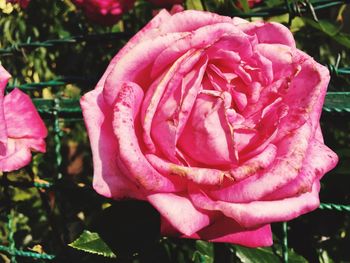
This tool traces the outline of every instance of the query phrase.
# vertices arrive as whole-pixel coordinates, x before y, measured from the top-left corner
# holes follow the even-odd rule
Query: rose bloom
[[[296,48],[293,36],[287,28],[277,23],[250,22],[240,19],[221,16],[208,12],[186,11],[172,15],[163,10],[126,44],[113,59],[95,89],[84,95],[81,104],[92,148],[94,168],[93,184],[96,191],[102,195],[116,199],[133,198],[149,201],[161,214],[163,234],[222,242],[230,242],[252,247],[272,245],[271,222],[286,221],[316,209],[319,205],[320,178],[337,164],[337,157],[323,142],[319,120],[329,78],[329,71],[306,54]]]
[[[30,2],[30,0],[5,0],[8,2],[14,4],[18,3],[19,4],[21,8],[27,8]]]
[[[254,5],[259,3],[263,1],[261,0],[248,0],[248,4],[250,8],[254,7]],[[236,2],[236,3],[239,8],[242,9],[242,6],[240,1],[238,0]]]
[[[161,7],[171,7],[173,5],[179,4],[183,4],[184,0],[148,0],[148,2],[149,2],[156,6]]]
[[[30,98],[18,89],[15,89],[5,96],[4,95],[5,88],[11,75],[0,65],[0,171],[6,172],[19,169],[27,165],[31,160],[31,151],[45,152],[46,147],[44,139],[47,135],[47,130],[44,124]]]
[[[133,8],[135,0],[72,0],[77,6],[82,8],[88,19],[94,22],[104,25],[112,25],[118,22],[121,18],[123,14]]]
[[[260,3],[262,1],[260,0],[248,0],[248,3],[250,7],[252,7],[256,4]]]

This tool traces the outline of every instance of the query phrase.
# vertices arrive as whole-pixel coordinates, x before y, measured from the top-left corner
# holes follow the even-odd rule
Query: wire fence
[[[41,99],[35,98],[33,101],[38,111],[43,118],[53,120],[53,128],[55,159],[56,174],[51,182],[43,182],[39,180],[17,181],[8,178],[7,173],[3,173],[0,183],[4,190],[6,200],[7,222],[6,226],[9,234],[7,242],[0,246],[0,251],[7,253],[11,258],[11,262],[16,263],[18,257],[28,257],[33,259],[48,260],[54,260],[57,255],[51,254],[34,252],[17,249],[14,237],[15,232],[13,224],[14,215],[9,192],[9,187],[48,189],[56,191],[66,187],[61,181],[62,177],[62,155],[61,151],[63,134],[60,123],[70,121],[82,120],[82,114],[78,99],[66,99],[58,97],[54,99]],[[304,13],[308,12],[317,20],[316,10],[326,9],[331,7],[350,3],[349,0],[338,1],[330,0],[316,0],[304,1],[294,0],[291,2],[287,0],[285,5],[274,8],[262,8],[246,13],[241,12],[234,14],[244,18],[255,17],[267,17],[284,14],[289,14],[291,18],[296,16],[300,16]],[[131,35],[123,32],[116,33],[107,33],[101,34],[73,36],[68,38],[47,40],[41,42],[37,41],[33,41],[29,38],[25,43],[17,43],[5,48],[0,49],[0,56],[5,55],[13,55],[24,50],[30,51],[40,47],[52,47],[64,44],[75,44],[85,41],[93,41],[127,39]],[[81,81],[86,82],[95,82],[97,78],[86,77],[82,76],[67,76],[43,82],[17,84],[15,80],[13,84],[8,85],[8,89],[18,88],[27,91],[48,87],[57,87]],[[336,114],[339,113],[350,113],[350,91],[348,92],[327,92],[324,108],[324,112]],[[350,205],[327,203],[321,203],[319,209],[336,211],[341,212],[350,212]],[[282,249],[284,262],[288,263],[288,225],[286,221],[282,225],[283,232]],[[350,75],[350,68],[339,68],[338,66],[328,65],[332,75]],[[85,190],[90,191],[94,191],[90,187],[84,186]]]

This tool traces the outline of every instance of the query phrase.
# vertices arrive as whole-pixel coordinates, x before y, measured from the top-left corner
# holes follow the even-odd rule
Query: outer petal
[[[293,63],[299,68],[295,75],[292,79],[286,93],[283,97],[283,102],[288,105],[289,109],[288,115],[282,119],[279,125],[279,131],[276,139],[277,141],[290,133],[291,130],[295,129],[299,129],[300,126],[307,121],[309,121],[312,127],[312,134],[314,134],[319,124],[319,120],[329,80],[329,73],[327,69],[314,61],[311,57],[300,51],[295,50],[293,53]]]
[[[243,48],[244,42],[248,37],[230,23],[220,23],[210,26],[207,25],[198,29],[194,28],[190,31],[182,32],[182,29],[189,28],[190,23],[185,24],[187,17],[189,21],[194,19],[190,15],[197,14],[201,16],[205,16],[217,22],[222,21],[224,19],[217,20],[212,18],[217,16],[201,12],[184,12],[173,16],[174,20],[168,21],[164,24],[173,26],[177,23],[181,24],[178,31],[172,33],[166,32],[160,34],[162,27],[159,28],[157,37],[143,41],[135,45],[127,52],[115,60],[117,66],[113,68],[108,77],[104,90],[104,96],[108,104],[112,105],[117,95],[119,87],[116,83],[121,83],[124,81],[134,81],[142,87],[149,85],[161,71],[183,54],[193,48],[199,48],[206,47],[225,34],[232,34],[237,41],[237,45]],[[154,65],[156,65],[154,69],[151,69]],[[193,23],[196,25],[199,23]]]
[[[181,180],[171,180],[165,176],[158,173],[149,163],[141,151],[135,132],[133,117],[136,109],[140,106],[142,95],[142,90],[136,83],[125,83],[122,87],[119,93],[115,104],[114,111],[113,128],[115,136],[117,140],[119,152],[119,156],[124,168],[128,171],[127,176],[148,191],[173,192],[183,190],[184,186]]]
[[[6,154],[4,155],[0,155],[0,171],[8,172],[11,171],[17,170],[25,166],[30,163],[31,159],[31,152],[29,147],[25,144],[21,143],[21,140],[18,140],[8,139],[6,147]]]
[[[4,111],[7,128],[8,137],[15,138],[45,138],[47,135],[47,130],[44,123],[38,113],[29,96],[25,94],[18,89],[15,89],[11,92],[5,96],[4,103]]]
[[[213,242],[219,242],[232,243],[249,247],[258,247],[271,246],[273,242],[272,238],[272,234],[270,225],[265,225],[260,227],[254,228],[243,228],[233,220],[228,218],[224,218],[219,221],[215,222],[214,224],[207,227],[191,236],[189,238],[202,239],[207,240]]]
[[[174,14],[167,22],[168,23],[163,23],[160,27],[161,33],[185,32],[190,32],[205,26],[212,25],[219,23],[231,23],[232,19],[230,17],[218,15],[218,14],[193,10],[186,10],[186,11],[179,13]]]
[[[6,143],[7,137],[7,131],[5,118],[3,105],[4,103],[4,95],[5,89],[9,79],[11,78],[11,76],[0,64],[0,144],[2,143]],[[1,150],[0,148],[0,152],[1,154]],[[1,148],[1,144],[0,146]]]
[[[210,224],[210,218],[209,213],[202,212],[193,206],[190,200],[186,197],[182,195],[167,193],[158,193],[147,196],[147,198],[152,205],[160,212],[162,216],[168,220],[172,226],[180,232],[186,235],[191,235],[206,226]]]
[[[334,168],[338,161],[338,157],[335,153],[322,143],[315,139],[310,143],[310,144],[303,166],[298,177],[288,184],[274,192],[265,197],[264,196],[264,200],[276,200],[299,195],[306,192],[310,192],[313,184],[315,180],[320,180],[322,176],[330,170]]]
[[[163,217],[161,221],[161,233],[166,236],[179,237],[183,238],[198,239],[206,240],[212,242],[220,242],[231,243],[250,247],[254,247],[271,246],[273,242],[272,238],[272,234],[270,225],[265,225],[260,227],[247,229],[242,227],[236,222],[230,218],[222,217],[218,219],[212,224],[193,234],[189,236],[182,234],[176,229]]]
[[[112,126],[112,116],[111,111],[104,101],[100,89],[96,89],[88,93],[81,99],[81,105],[87,130],[89,136],[93,157],[94,170],[93,185],[95,190],[102,195],[108,197],[112,197],[118,199],[125,197],[132,197],[140,199],[142,195],[132,182],[123,175],[117,163],[118,147]]]
[[[202,209],[220,211],[226,216],[233,219],[241,225],[241,226],[249,228],[259,226],[273,222],[285,221],[293,219],[300,215],[311,211],[315,209],[319,206],[319,200],[318,195],[320,186],[318,181],[313,184],[312,191],[303,194],[297,197],[293,197],[280,200],[268,201],[256,201],[248,203],[232,203],[220,201],[214,201],[209,198],[198,188],[192,185],[190,191],[191,200],[198,209]]]
[[[111,74],[110,81],[112,85],[111,90],[113,86],[113,80],[115,80],[114,76],[118,74],[116,71],[115,66],[124,61],[124,57],[136,46],[140,43],[144,42],[151,39],[158,37],[158,29],[160,25],[161,25],[171,17],[169,13],[164,9],[159,12],[147,25],[128,41],[128,42],[117,54],[112,60],[109,65],[103,76],[99,82],[97,86],[102,88],[105,84],[107,77]],[[114,101],[117,95],[118,89],[116,93],[114,93],[114,89],[110,91],[108,90],[104,91],[104,92],[106,98],[106,102],[111,105]],[[109,86],[107,81],[107,90]]]
[[[259,43],[276,44],[281,44],[289,46],[295,48],[296,46],[293,35],[288,28],[278,23],[270,22],[271,23],[256,22],[254,23],[240,23],[239,26],[244,32],[250,35],[256,35],[258,39]]]
[[[148,87],[154,79],[150,78],[150,68],[154,63],[156,57],[165,49],[171,45],[173,45],[175,41],[189,34],[187,33],[174,33],[156,37],[154,39],[146,40],[136,45],[130,50],[118,59],[115,60],[115,65],[111,70],[105,82],[103,93],[105,101],[110,105],[113,105],[120,89],[120,84],[126,81],[134,82],[141,86]]]
[[[110,97],[107,91],[103,91],[107,78],[111,73],[122,58],[127,54],[139,43],[153,38],[157,36],[157,28],[167,20],[170,16],[166,10],[163,10],[155,17],[124,46],[112,60],[97,85],[94,91],[89,92],[82,97],[81,101],[81,105],[91,145],[94,165],[94,177],[93,182],[95,190],[102,195],[116,198],[129,197],[142,198],[142,194],[137,189],[122,173],[117,164],[117,145],[112,126],[112,115],[111,117],[112,108],[111,104],[116,98],[120,85],[115,85],[112,83],[114,87],[118,88],[115,93]],[[102,93],[107,93],[105,97],[110,99],[106,100]]]
[[[4,171],[7,172],[17,170],[29,164],[31,160],[31,150],[45,152],[46,148],[45,142],[43,138],[22,138],[16,139],[8,138],[7,142],[3,150],[4,151],[0,151],[0,171]]]
[[[19,90],[17,88],[7,95],[3,96],[4,89],[10,76],[1,66],[0,68],[0,149],[0,171],[11,171],[19,169],[27,165],[31,160],[31,150],[45,152],[45,143],[44,139],[47,135],[47,131],[45,126],[29,97]]]

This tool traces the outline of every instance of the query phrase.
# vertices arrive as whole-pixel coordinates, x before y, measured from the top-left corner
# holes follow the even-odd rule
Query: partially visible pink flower
[[[112,25],[118,22],[123,14],[133,8],[135,0],[72,0],[76,5],[82,8],[86,15],[91,21],[104,25]]]
[[[19,4],[21,8],[27,8],[30,2],[30,0],[7,0],[7,2],[15,4],[17,3]]]
[[[259,3],[263,1],[261,0],[248,0],[248,3],[249,7],[253,7],[254,5]],[[239,7],[241,8],[241,5],[239,0],[236,1],[238,6]]]
[[[183,0],[147,0],[151,3],[159,7],[170,7],[177,4],[181,4],[185,1]]]
[[[256,4],[260,3],[262,1],[260,0],[248,0],[248,3],[250,7],[252,7]]]
[[[0,171],[4,171],[7,172],[19,169],[27,165],[31,160],[31,151],[45,152],[46,146],[44,139],[47,135],[47,130],[44,124],[30,98],[18,89],[15,89],[5,96],[4,95],[5,88],[11,75],[0,65]]]

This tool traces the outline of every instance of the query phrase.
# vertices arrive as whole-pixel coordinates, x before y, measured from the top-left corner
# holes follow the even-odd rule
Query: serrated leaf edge
[[[79,250],[93,254],[95,254],[110,258],[116,258],[116,256],[113,251],[110,251],[110,253],[101,252],[87,249],[77,246],[76,245],[77,241],[81,238],[82,235],[86,233],[89,234],[97,234],[98,238],[99,237],[98,233],[96,233],[85,230],[78,238],[68,245],[69,246],[75,249]],[[107,244],[100,238],[100,241],[105,244],[106,247],[109,248]],[[91,242],[90,240],[89,242]]]

